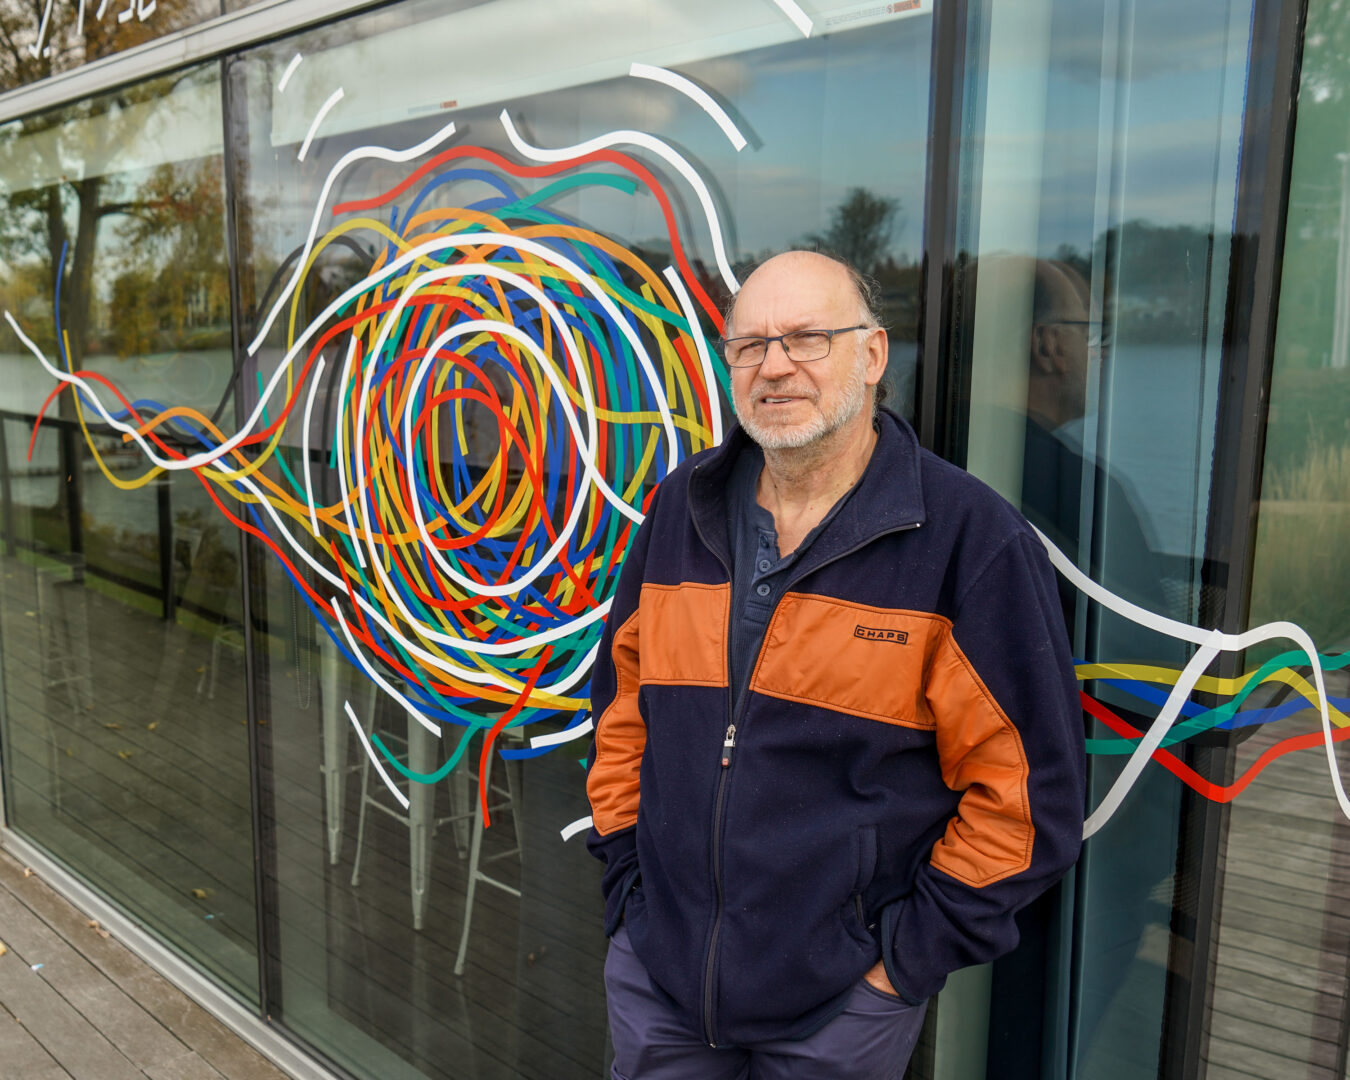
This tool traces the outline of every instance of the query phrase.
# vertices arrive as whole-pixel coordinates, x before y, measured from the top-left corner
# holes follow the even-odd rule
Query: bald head
[[[815,252],[791,251],[766,261],[747,278],[726,321],[725,337],[766,338],[758,363],[730,367],[733,408],[744,430],[766,451],[823,451],[827,446],[855,443],[870,437],[875,388],[885,371],[888,349],[886,335],[866,302],[866,288],[859,275],[841,261]],[[794,358],[787,337],[809,331],[827,331],[826,350],[807,359]]]
[[[724,337],[759,333],[763,331],[736,325],[737,310],[748,296],[753,304],[764,295],[779,291],[794,292],[803,287],[814,290],[832,306],[838,305],[856,310],[857,323],[876,328],[882,324],[875,310],[874,287],[851,265],[835,257],[814,251],[790,250],[771,257],[756,268],[745,281],[740,291],[734,295],[725,312]]]

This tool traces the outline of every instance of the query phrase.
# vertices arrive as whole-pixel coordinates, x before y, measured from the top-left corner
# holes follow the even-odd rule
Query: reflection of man
[[[1092,335],[1086,282],[1070,265],[1059,262],[1037,260],[1034,271],[1031,354],[1028,376],[1028,415],[1050,432],[1059,429],[1073,430],[1081,445],[1081,424],[1085,414],[1089,357],[1089,340]]]
[[[726,353],[740,425],[721,446],[685,464],[661,484],[623,572],[592,681],[596,729],[588,783],[594,826],[589,845],[605,862],[606,930],[612,937],[606,971],[616,1078],[897,1077],[903,1073],[928,999],[955,968],[992,959],[1017,941],[1013,914],[1061,874],[1077,855],[1084,800],[1081,719],[1053,578],[1038,542],[1010,506],[968,475],[921,450],[905,422],[871,406],[887,361],[887,342],[856,273],[822,255],[794,251],[768,261],[748,279],[728,319]]]
[[[977,269],[978,302],[998,307],[1025,301],[1027,277],[1032,276],[1030,341],[1026,351],[1011,358],[1016,365],[1026,364],[1027,385],[1021,509],[1068,557],[1113,592],[1156,612],[1165,609],[1161,583],[1166,569],[1148,541],[1139,509],[1122,480],[1096,459],[1083,437],[1094,338],[1100,342],[1100,324],[1092,319],[1088,284],[1067,262],[1011,258],[986,260]],[[1086,863],[1089,876],[1079,895],[1092,897],[1081,913],[1077,1014],[1079,1054],[1092,1053],[1109,1007],[1117,1017],[1148,1014],[1155,985],[1147,979],[1130,979],[1146,923],[1168,917],[1148,900],[1157,884],[1171,874],[1175,864],[1175,790],[1163,775],[1161,789],[1135,793],[1128,813],[1113,821],[1095,860]],[[1054,903],[1039,903],[1018,914],[1025,947],[994,968],[994,1025],[1003,1031],[1023,1032],[1040,1023],[1042,1004],[1034,990],[1047,968],[1046,954],[1056,936]],[[1151,631],[1094,610],[1095,625],[1075,628],[1089,656],[1157,662],[1159,640]],[[1071,626],[1077,599],[1074,587],[1060,577],[1061,603]],[[1112,703],[1129,717],[1125,702]]]
[[[1078,562],[1081,529],[1092,524],[1083,520],[1084,475],[1091,457],[1084,449],[1083,438],[1092,338],[1100,338],[1100,323],[1090,320],[1087,282],[1069,263],[1041,259],[1034,262],[1030,354],[1028,359],[1026,423],[1021,510],[1071,559]],[[1088,575],[1118,593],[1153,610],[1161,610],[1160,572],[1136,506],[1122,482],[1108,470],[1090,467],[1090,496],[1110,513],[1110,559],[1105,573],[1096,551]],[[1060,585],[1068,615],[1072,610],[1073,588],[1061,578]],[[981,289],[997,288],[1000,284],[986,272],[980,274]]]

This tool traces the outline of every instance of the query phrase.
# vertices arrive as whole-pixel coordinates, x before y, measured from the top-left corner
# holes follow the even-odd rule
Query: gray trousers
[[[614,1080],[901,1080],[922,1025],[926,1005],[912,1006],[861,981],[854,989],[843,1012],[813,1034],[801,1040],[775,1040],[742,1047],[714,1049],[675,1015],[667,997],[653,985],[645,968],[631,947],[626,927],[621,925],[611,940],[604,970],[609,1019],[615,1054],[611,1075]]]

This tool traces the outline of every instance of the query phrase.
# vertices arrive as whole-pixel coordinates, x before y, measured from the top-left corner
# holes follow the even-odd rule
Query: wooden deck
[[[22,867],[0,849],[0,940],[7,949],[0,959],[0,1075],[21,1080],[284,1080],[285,1075],[235,1035],[89,920],[36,876],[25,876]]]
[[[1289,754],[1273,762],[1231,805],[1208,1042],[1209,1080],[1344,1080],[1347,1065],[1340,1047],[1350,1015],[1346,989],[1350,983],[1350,826],[1337,805],[1324,749],[1318,748]],[[1240,771],[1279,738],[1276,734],[1260,733],[1242,746]],[[1344,672],[1329,677],[1329,691],[1338,697],[1347,694]],[[1314,728],[1312,713],[1303,727]]]

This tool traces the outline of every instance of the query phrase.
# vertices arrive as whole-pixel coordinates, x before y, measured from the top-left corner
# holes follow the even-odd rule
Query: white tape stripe
[[[1210,632],[1151,612],[1117,596],[1090,579],[1039,530],[1032,527],[1045,547],[1053,566],[1077,588],[1091,599],[1133,622],[1165,635],[1200,645],[1209,640]]]
[[[580,738],[590,733],[593,729],[592,718],[588,717],[581,723],[560,731],[533,737],[530,741],[531,748],[537,749],[542,747],[558,745]]]
[[[284,71],[278,83],[278,93],[284,93],[288,83],[295,71],[303,60],[302,54],[298,53],[293,57]]]
[[[667,69],[637,62],[632,62],[629,75],[662,83],[687,96],[697,104],[717,123],[738,152],[748,144],[746,139],[720,104],[703,88],[686,77]]]
[[[310,453],[310,428],[313,405],[325,365],[324,357],[320,354],[313,376],[304,412],[302,432],[302,460],[308,509],[313,533],[316,539],[321,539],[319,531],[316,509],[312,485]]]
[[[304,161],[319,127],[328,114],[342,99],[344,95],[344,89],[339,86],[329,97],[320,108],[311,123],[297,156],[299,161]]]
[[[673,267],[667,267],[663,274],[675,293],[690,327],[690,334],[694,341],[704,376],[709,402],[709,411],[713,437],[713,445],[720,445],[723,437],[722,417],[718,385],[707,350],[700,322],[683,282]]]
[[[528,144],[517,132],[507,110],[503,109],[499,118],[516,151],[536,161],[551,162],[561,161],[615,145],[633,145],[641,147],[663,158],[681,174],[694,190],[707,221],[716,262],[724,281],[731,292],[739,292],[740,285],[731,269],[725,248],[720,221],[710,193],[702,177],[686,159],[663,141],[647,133],[629,130],[613,131],[570,147],[547,150]]]
[[[344,701],[344,708],[354,727],[365,751],[380,777],[402,807],[406,810],[410,805],[410,800],[397,787],[378,758],[371,743],[348,701]]]
[[[1200,646],[1201,650],[1183,672],[1182,680],[1186,679],[1191,667],[1206,650],[1243,651],[1265,641],[1285,639],[1293,641],[1307,656],[1313,671],[1323,732],[1323,739],[1333,788],[1341,813],[1350,819],[1350,800],[1345,791],[1335,753],[1324,673],[1320,656],[1311,637],[1302,627],[1287,621],[1271,622],[1236,635],[1223,634],[1215,630],[1206,630],[1153,613],[1114,594],[1089,578],[1039,530],[1034,530],[1045,548],[1054,567],[1076,588],[1104,607],[1135,623],[1165,635]],[[1096,811],[1089,819],[1094,831],[1099,830],[1118,806],[1118,802],[1104,816]],[[1155,727],[1161,726],[1165,715],[1161,712],[1149,729],[1146,739],[1153,737]],[[1187,697],[1194,686],[1194,679],[1185,687]],[[1170,696],[1164,708],[1164,714],[1172,700]]]
[[[809,37],[812,31],[813,25],[812,20],[794,0],[774,0],[775,5],[788,16],[805,37]]]
[[[44,47],[49,21],[54,4],[54,0],[46,0],[42,17],[40,21],[37,39],[34,43],[28,46],[28,52],[32,58],[36,58],[44,52]]]
[[[586,816],[570,823],[560,831],[561,836],[564,841],[569,840],[579,833],[589,830],[592,825],[592,817]]]

